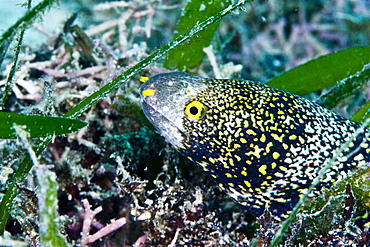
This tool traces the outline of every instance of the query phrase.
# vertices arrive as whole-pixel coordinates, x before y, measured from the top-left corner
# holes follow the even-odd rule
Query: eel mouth
[[[183,141],[187,138],[187,134],[183,131],[178,128],[173,122],[160,112],[158,111],[147,102],[146,103],[145,98],[142,98],[140,102],[144,113],[149,120],[153,125],[160,133],[161,135],[165,137],[167,141],[171,143],[175,148],[182,148],[183,146]]]

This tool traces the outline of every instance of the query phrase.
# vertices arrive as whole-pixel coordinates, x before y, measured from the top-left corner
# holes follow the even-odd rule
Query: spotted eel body
[[[237,202],[247,207],[248,211],[255,216],[261,215],[267,206],[273,215],[284,216],[289,213],[318,174],[321,167],[330,160],[345,141],[352,140],[349,145],[343,150],[316,188],[315,193],[319,193],[321,187],[330,185],[355,167],[362,166],[370,161],[370,130],[366,128],[353,139],[352,135],[361,125],[355,122],[347,120],[324,108],[305,99],[271,87],[251,81],[207,79],[178,72],[159,74],[146,81],[141,88],[141,103],[144,113],[160,133],[182,154],[198,165],[216,181],[218,185],[230,195]]]

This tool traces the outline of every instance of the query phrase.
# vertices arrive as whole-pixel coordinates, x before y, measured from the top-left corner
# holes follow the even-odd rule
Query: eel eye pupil
[[[200,102],[195,100],[196,101],[190,101],[192,102],[188,103],[185,109],[185,114],[189,119],[194,120],[198,120],[204,117],[206,112],[206,108],[204,104]]]
[[[190,108],[189,112],[193,115],[197,115],[198,111],[198,108],[194,106],[190,107]]]

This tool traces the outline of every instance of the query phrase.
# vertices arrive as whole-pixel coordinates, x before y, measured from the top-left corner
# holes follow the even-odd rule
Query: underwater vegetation
[[[44,0],[37,2],[27,1],[23,2],[24,14],[9,27],[2,27],[0,39],[0,85],[1,89],[0,150],[0,244],[8,246],[271,246],[365,246],[370,243],[369,194],[369,173],[365,166],[313,198],[308,199],[303,207],[297,208],[285,224],[275,221],[268,211],[256,219],[225,194],[210,177],[171,147],[146,119],[139,105],[141,77],[151,77],[156,74],[178,70],[208,78],[246,79],[261,82],[307,98],[347,118],[366,124],[369,106],[370,20],[370,1],[351,1],[328,0],[306,1],[183,1],[179,0],[125,1],[62,1]],[[27,42],[31,31],[43,42]],[[16,4],[2,8],[12,11]],[[63,16],[55,14],[54,10],[62,10]],[[59,28],[50,28],[51,23]]]

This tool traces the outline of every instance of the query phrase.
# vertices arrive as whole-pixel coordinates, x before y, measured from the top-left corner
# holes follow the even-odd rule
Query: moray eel
[[[140,89],[141,97],[140,102],[145,115],[161,134],[183,155],[198,165],[215,180],[218,185],[237,202],[245,206],[253,216],[260,216],[267,207],[274,216],[285,217],[292,210],[299,199],[318,175],[319,169],[330,160],[345,141],[351,142],[339,155],[334,165],[327,172],[315,190],[316,195],[323,186],[327,187],[347,174],[349,170],[365,164],[370,161],[370,130],[366,127],[353,140],[352,135],[361,125],[355,122],[345,119],[330,111],[301,97],[258,83],[246,80],[208,79],[179,72],[174,72],[157,75],[145,81]]]

